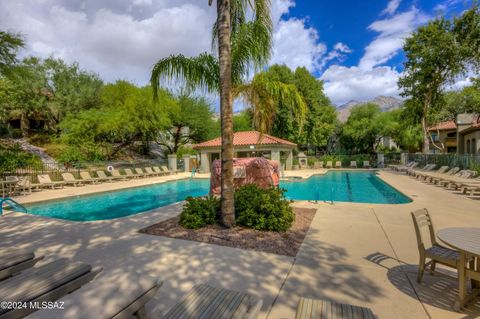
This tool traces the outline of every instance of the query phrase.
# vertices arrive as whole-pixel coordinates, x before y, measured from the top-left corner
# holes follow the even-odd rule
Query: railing
[[[435,164],[439,167],[444,166],[455,167],[459,167],[462,169],[469,169],[480,170],[480,155],[476,155],[440,154],[407,154],[407,162],[414,161],[419,163],[419,166],[423,166],[429,164]]]
[[[138,167],[156,166],[167,165],[167,161],[162,159],[156,159],[154,160],[117,161],[79,162],[69,164],[47,163],[43,163],[43,165],[35,167],[31,166],[18,167],[13,171],[8,171],[0,172],[0,176],[2,179],[6,176],[14,175],[17,176],[28,176],[33,183],[38,182],[37,175],[42,174],[49,174],[52,180],[62,180],[61,174],[67,172],[71,173],[78,179],[81,171],[88,171],[94,176],[96,176],[96,170],[102,170],[106,171],[109,166],[111,166],[115,169],[122,169],[129,168],[134,169]]]

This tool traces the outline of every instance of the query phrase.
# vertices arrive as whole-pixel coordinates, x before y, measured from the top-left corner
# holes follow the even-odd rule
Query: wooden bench
[[[262,302],[261,300],[248,294],[226,289],[213,287],[207,284],[201,284],[193,287],[191,291],[187,294],[185,298],[177,304],[166,314],[165,319],[182,319],[205,318],[211,319],[220,318],[245,319],[253,319],[258,317]]]
[[[367,319],[373,319],[375,318],[372,312],[369,308],[354,306],[346,304],[335,303],[323,300],[318,300],[306,298],[301,298],[298,304],[295,319]]]

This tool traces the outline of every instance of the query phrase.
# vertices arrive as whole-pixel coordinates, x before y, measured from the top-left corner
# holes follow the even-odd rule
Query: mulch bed
[[[304,239],[317,209],[307,208],[292,208],[296,216],[295,221],[291,229],[285,233],[259,231],[243,227],[236,227],[231,229],[227,229],[217,225],[212,225],[196,230],[192,230],[184,228],[178,224],[179,217],[175,217],[156,224],[152,225],[140,230],[141,233],[200,242],[244,249],[253,250],[295,257]]]

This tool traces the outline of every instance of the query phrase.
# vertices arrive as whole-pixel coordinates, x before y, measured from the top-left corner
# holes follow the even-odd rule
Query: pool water
[[[289,181],[285,181],[281,183],[281,187],[287,190],[286,195],[288,198],[296,200],[313,200],[351,202],[387,204],[398,204],[412,202],[409,198],[392,187],[378,177],[374,171],[330,171],[323,175],[315,175],[305,180]]]
[[[81,196],[53,201],[42,202],[35,204],[27,205],[28,212],[33,214],[75,221],[88,221],[112,219],[137,214],[184,200],[188,196],[201,196],[209,193],[209,179],[187,179],[158,184],[90,195]],[[354,202],[395,204],[411,202],[411,200],[381,180],[372,171],[331,171],[324,175],[316,175],[304,180],[292,181],[282,181],[280,187],[285,188],[287,198],[295,200],[314,200]]]

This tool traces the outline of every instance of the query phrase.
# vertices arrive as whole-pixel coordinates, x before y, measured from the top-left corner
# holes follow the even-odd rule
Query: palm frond
[[[306,119],[307,110],[307,106],[302,95],[294,85],[272,80],[266,77],[265,74],[261,73],[255,76],[251,83],[237,86],[234,91],[234,97],[242,96],[246,104],[250,106],[253,110],[254,127],[261,132],[265,133],[269,133],[275,120],[275,116],[279,103],[289,106],[291,114],[298,126],[300,134]]]
[[[203,89],[209,92],[217,92],[219,88],[219,67],[218,60],[210,54],[204,53],[196,57],[189,58],[182,55],[172,55],[166,58],[161,59],[153,66],[150,82],[153,89],[154,97],[156,97],[160,85],[160,81],[165,80],[172,80],[172,79],[184,81],[187,89],[194,89],[198,88]]]

